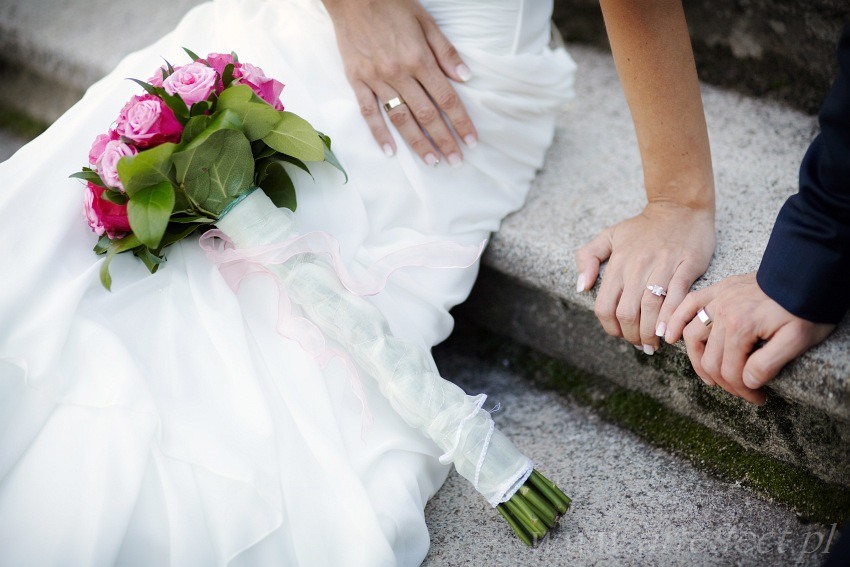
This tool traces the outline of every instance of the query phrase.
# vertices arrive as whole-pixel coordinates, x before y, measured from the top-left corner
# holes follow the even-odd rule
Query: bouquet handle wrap
[[[482,408],[486,395],[468,396],[461,388],[439,376],[429,358],[420,347],[393,336],[383,315],[371,302],[345,288],[323,254],[300,253],[283,262],[263,266],[278,278],[289,297],[324,334],[346,347],[350,356],[377,380],[380,390],[397,413],[409,424],[430,437],[444,452],[441,463],[453,462],[459,474],[469,480],[493,507],[509,499],[531,474],[533,463],[515,448],[509,439],[497,430],[489,413]],[[256,248],[286,241],[293,236],[292,211],[277,208],[261,190],[256,190],[237,203],[217,223],[218,228],[231,239],[237,249]]]

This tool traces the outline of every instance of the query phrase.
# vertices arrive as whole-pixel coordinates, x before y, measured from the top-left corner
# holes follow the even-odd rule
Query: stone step
[[[570,48],[578,63],[577,96],[560,118],[556,139],[524,209],[506,220],[487,251],[480,280],[469,302],[457,310],[458,317],[507,336],[557,360],[563,360],[586,375],[646,394],[668,408],[722,433],[748,449],[775,457],[810,472],[824,481],[850,487],[850,326],[845,322],[828,341],[793,364],[772,384],[768,405],[758,409],[702,385],[691,372],[681,345],[671,345],[650,358],[603,333],[592,312],[594,295],[575,293],[574,250],[608,225],[640,211],[644,200],[640,164],[628,111],[609,53],[573,44]],[[90,0],[74,3],[52,3],[45,0],[9,0],[0,4],[0,107],[49,123],[78,98],[86,87],[109,70],[127,52],[146,45],[170,29],[197,0],[172,0],[144,13],[144,17],[126,17],[137,12],[139,4],[130,0]],[[717,178],[719,247],[708,273],[696,286],[702,286],[731,274],[752,271],[757,266],[774,217],[784,199],[796,189],[797,166],[817,127],[813,117],[777,104],[706,86],[704,96]]]

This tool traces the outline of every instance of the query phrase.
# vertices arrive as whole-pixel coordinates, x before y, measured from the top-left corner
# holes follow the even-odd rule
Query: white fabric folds
[[[141,90],[126,78],[147,79],[164,59],[176,65],[186,61],[184,46],[199,54],[232,52],[285,84],[282,103],[333,139],[334,152],[350,176],[348,184],[332,166],[312,168],[314,177],[295,172],[297,234],[319,231],[333,235],[340,245],[340,261],[359,282],[369,267],[401,250],[446,241],[476,248],[497,229],[502,218],[521,206],[552,139],[557,112],[569,94],[575,66],[563,50],[546,47],[552,3],[546,0],[428,0],[423,2],[472,70],[472,80],[454,86],[480,133],[477,148],[464,148],[463,167],[427,167],[398,137],[398,154],[389,160],[374,141],[345,76],[330,20],[320,0],[217,0],[197,6],[161,40],[127,57],[42,135],[0,166],[0,565],[340,565],[353,566],[420,565],[430,541],[422,510],[451,470],[438,460],[455,446],[456,431],[442,430],[443,415],[412,417],[435,430],[440,446],[402,420],[363,365],[361,393],[375,421],[364,437],[361,433],[362,404],[351,388],[348,368],[336,358],[319,360],[301,346],[311,335],[297,331],[290,340],[277,331],[279,291],[264,278],[246,278],[236,294],[193,237],[168,248],[166,261],[153,276],[133,255],[121,254],[111,262],[112,292],[104,291],[97,276],[103,259],[92,252],[96,239],[82,217],[83,185],[67,176],[85,166],[92,141],[111,124],[126,101]],[[395,338],[416,346],[421,358],[404,360],[435,370],[428,350],[452,331],[450,308],[467,298],[477,272],[477,263],[466,269],[406,269],[394,273],[381,293],[364,299],[384,317]],[[458,398],[456,414],[473,415],[468,428],[485,430],[480,399]],[[464,474],[490,493],[487,466],[469,458],[459,465]],[[462,433],[459,451],[474,455],[472,436]],[[494,433],[488,454],[502,446]],[[395,404],[407,403],[388,385]]]
[[[532,472],[532,463],[495,427],[490,414],[481,408],[487,396],[468,396],[456,385],[441,378],[419,346],[393,336],[385,317],[374,305],[344,287],[338,275],[323,257],[314,253],[302,253],[284,262],[263,266],[279,278],[284,290],[321,330],[349,351],[360,368],[366,369],[378,383],[382,393],[405,422],[429,436],[445,452],[439,459],[444,464],[451,463],[494,507],[510,498]],[[289,240],[294,235],[292,215],[289,211],[277,208],[261,190],[256,190],[236,204],[217,224],[238,248],[255,248]]]

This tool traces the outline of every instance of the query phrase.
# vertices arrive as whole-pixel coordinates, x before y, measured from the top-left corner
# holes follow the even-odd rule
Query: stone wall
[[[835,48],[843,26],[850,23],[850,1],[840,0],[683,0],[701,79],[707,82],[778,101],[812,114],[816,113],[824,96],[836,73]],[[567,41],[608,47],[598,0],[556,0],[555,20]]]

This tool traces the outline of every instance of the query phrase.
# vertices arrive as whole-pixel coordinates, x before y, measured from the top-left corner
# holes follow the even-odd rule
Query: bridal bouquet
[[[279,98],[284,85],[253,65],[239,61],[235,54],[210,54],[203,58],[187,50],[192,62],[175,68],[166,63],[147,81],[135,80],[146,93],[132,97],[122,108],[112,128],[95,139],[89,154],[89,166],[72,175],[86,182],[84,212],[91,228],[100,238],[93,250],[106,256],[99,273],[103,286],[110,289],[109,263],[117,253],[132,252],[154,273],[165,260],[167,246],[202,230],[201,244],[225,275],[237,273],[229,282],[235,287],[244,275],[259,271],[275,276],[281,296],[280,333],[297,341],[321,363],[337,352],[325,349],[325,336],[337,341],[356,364],[348,367],[364,369],[377,380],[381,392],[406,422],[432,438],[445,453],[439,460],[451,463],[501,513],[518,536],[530,546],[545,535],[568,509],[571,500],[535,468],[495,426],[489,413],[482,408],[486,396],[467,396],[459,387],[441,378],[421,348],[393,336],[382,313],[362,296],[377,293],[393,269],[405,265],[398,257],[369,272],[372,282],[355,281],[340,264],[333,239],[325,233],[297,234],[292,225],[297,193],[287,168],[298,168],[309,173],[308,162],[327,162],[348,177],[331,150],[331,140],[297,115],[284,110]],[[448,242],[417,248],[418,265],[442,267],[469,265],[480,253]],[[290,317],[290,301],[298,306],[305,317]]]

